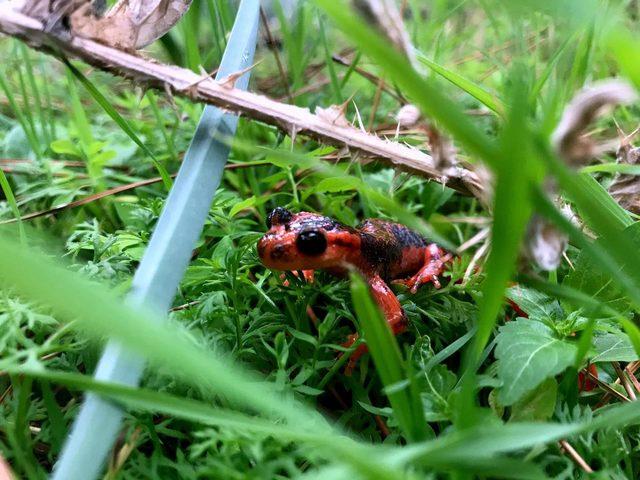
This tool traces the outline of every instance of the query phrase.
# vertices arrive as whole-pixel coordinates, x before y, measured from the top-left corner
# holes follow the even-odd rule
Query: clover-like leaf
[[[495,355],[498,360],[497,373],[503,384],[499,391],[498,398],[502,405],[511,405],[535,388],[546,379],[554,376],[560,373],[573,363],[576,353],[576,346],[568,341],[558,338],[552,329],[538,321],[526,319],[519,319],[501,327],[497,339]]]

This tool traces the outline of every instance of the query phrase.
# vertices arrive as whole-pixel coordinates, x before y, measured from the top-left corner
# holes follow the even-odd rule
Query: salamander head
[[[345,267],[360,250],[360,237],[356,230],[339,223],[330,218],[308,212],[293,213],[279,206],[271,212],[267,218],[268,231],[260,240],[257,247],[259,256],[263,264],[269,268],[279,270],[300,270]]]

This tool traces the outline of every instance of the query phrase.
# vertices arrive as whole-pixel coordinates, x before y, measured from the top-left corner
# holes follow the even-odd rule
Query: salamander
[[[270,269],[296,272],[301,270],[307,280],[313,280],[313,270],[323,270],[340,277],[352,268],[358,270],[368,283],[373,297],[382,311],[393,333],[398,335],[408,327],[406,317],[398,299],[389,286],[390,282],[405,284],[413,294],[424,283],[432,283],[436,288],[440,288],[439,276],[452,258],[444,249],[403,225],[382,219],[367,219],[355,228],[344,225],[328,217],[308,212],[293,213],[285,208],[277,207],[267,217],[268,232],[258,241],[257,250],[261,262]],[[367,351],[366,345],[362,344],[352,353],[347,366],[347,373],[352,372],[358,358]],[[343,346],[350,347],[359,337],[354,333]]]

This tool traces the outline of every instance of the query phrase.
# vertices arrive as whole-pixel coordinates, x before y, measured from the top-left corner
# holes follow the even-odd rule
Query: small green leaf
[[[233,217],[242,210],[252,207],[256,205],[256,196],[252,196],[240,202],[235,204],[231,209],[229,213],[229,217]]]
[[[549,318],[556,320],[564,317],[564,312],[558,301],[542,293],[532,289],[520,286],[517,286],[507,289],[507,297],[514,302],[525,312],[531,317],[540,319]]]
[[[59,139],[51,142],[50,147],[53,152],[62,155],[68,155],[80,158],[82,157],[82,153],[78,147],[69,139]]]
[[[455,374],[449,370],[443,365],[437,365],[429,371],[425,373],[429,390],[422,394],[422,397],[426,420],[430,422],[449,420],[450,418],[448,397],[456,385],[457,378]]]
[[[508,406],[513,404],[535,388],[543,381],[560,373],[573,363],[576,353],[576,345],[557,338],[552,329],[538,321],[526,319],[520,319],[508,323],[500,328],[500,332],[497,337],[497,343],[495,355],[498,360],[498,377],[504,382],[499,391],[499,399],[502,404]]]
[[[233,250],[234,246],[231,237],[225,236],[218,242],[214,249],[212,254],[211,259],[214,265],[218,268],[226,268],[227,259],[229,255]]]
[[[322,192],[323,193],[327,192],[331,193],[355,190],[359,188],[362,182],[358,179],[354,177],[346,177],[337,177],[325,178],[318,183],[314,189],[314,191],[318,193]]]

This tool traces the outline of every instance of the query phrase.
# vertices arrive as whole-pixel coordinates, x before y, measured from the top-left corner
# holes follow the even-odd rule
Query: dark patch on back
[[[375,270],[379,272],[383,279],[388,280],[393,265],[401,259],[402,253],[402,249],[400,243],[387,224],[377,221],[366,220],[359,226],[361,241],[361,251],[362,257],[367,264]]]
[[[393,234],[399,242],[401,248],[414,247],[424,247],[428,244],[425,238],[419,234],[401,224],[392,223],[390,227]]]

